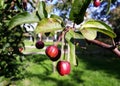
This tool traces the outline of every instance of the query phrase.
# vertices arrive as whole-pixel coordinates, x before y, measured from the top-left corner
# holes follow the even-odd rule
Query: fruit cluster
[[[54,45],[51,45],[47,47],[45,51],[46,55],[48,56],[50,60],[55,61],[57,61],[61,56],[61,51],[58,47]],[[71,69],[70,62],[66,61],[58,61],[57,65],[56,66],[58,72],[61,76],[68,75],[69,74]],[[44,46],[44,42],[40,41],[37,41],[35,45],[37,49],[42,49]]]

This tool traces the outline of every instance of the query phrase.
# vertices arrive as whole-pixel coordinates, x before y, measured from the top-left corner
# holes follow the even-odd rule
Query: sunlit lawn
[[[37,54],[31,55],[33,54],[27,55],[26,54],[26,59],[24,63],[27,65],[26,69],[23,71],[25,71],[24,78],[19,80],[12,81],[10,86],[120,86],[120,59],[114,55],[109,52],[103,50],[103,49],[96,47],[95,47],[92,45],[91,45],[85,50],[81,50],[80,51],[78,46],[77,48],[78,50],[76,50],[81,52],[76,55],[76,56],[78,60],[78,66],[74,66],[71,60],[71,71],[70,75],[64,76],[60,76],[57,72],[53,73],[52,68],[52,61],[45,55]],[[95,51],[100,51],[98,52],[93,52]],[[5,86],[4,84],[3,86]],[[49,46],[49,43],[48,44]]]
[[[60,76],[57,72],[53,73],[52,72],[52,63],[48,58],[46,55],[32,55],[25,57],[29,60],[25,63],[30,65],[26,68],[25,78],[21,80],[16,81],[13,83],[17,85],[15,86],[120,86],[120,59],[114,57],[114,55],[94,55],[78,55],[78,61],[79,63],[77,67],[73,66],[71,61],[72,69],[70,75],[64,76]]]

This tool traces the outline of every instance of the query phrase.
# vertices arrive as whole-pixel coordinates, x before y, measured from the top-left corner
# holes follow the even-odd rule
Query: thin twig
[[[120,56],[120,50],[115,46],[107,44],[98,40],[88,40],[88,41],[101,47],[109,50],[116,54],[119,58]]]
[[[58,44],[65,35],[69,30],[69,28],[65,28],[60,35],[57,41],[54,45],[57,46]]]

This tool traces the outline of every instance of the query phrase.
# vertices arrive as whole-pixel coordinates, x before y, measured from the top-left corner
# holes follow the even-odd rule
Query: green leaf
[[[84,37],[89,40],[94,40],[97,36],[97,31],[89,29],[82,29],[81,32]]]
[[[116,35],[110,26],[101,21],[95,20],[90,20],[86,22],[81,26],[80,31],[85,32],[88,31],[86,32],[91,33],[93,32],[87,32],[89,31],[98,31],[107,35],[112,38],[115,38],[116,36]],[[84,31],[82,31],[82,30],[83,30]],[[96,32],[94,32],[94,33],[95,33]]]
[[[61,17],[54,14],[51,14],[50,18],[54,18],[60,22],[61,24],[63,21],[63,19]]]
[[[4,0],[0,0],[0,9],[3,9],[4,5]]]
[[[79,23],[83,22],[85,13],[86,13],[86,8],[87,10],[89,3],[90,5],[91,0],[74,0],[74,4],[73,2],[72,6],[69,17],[70,19],[71,20],[75,22],[77,24],[81,24]]]
[[[54,18],[60,23],[62,23],[60,24],[64,27],[63,19],[59,16],[54,14],[51,14],[50,18]]]
[[[68,30],[70,31],[66,33],[65,38],[67,40],[69,48],[70,48],[70,51],[67,53],[70,53],[70,57],[72,60],[74,65],[78,65],[77,62],[75,50],[75,46],[74,42],[75,32],[72,30]]]
[[[48,16],[46,9],[46,5],[44,1],[40,1],[38,7],[38,13],[41,19],[45,18],[49,17]]]
[[[36,13],[31,13],[31,14],[27,12],[22,12],[24,13],[20,13],[12,18],[10,21],[8,25],[9,29],[11,29],[18,25],[20,25],[26,23],[32,23],[39,22],[39,19],[36,15]]]
[[[107,8],[106,10],[106,14],[107,16],[110,12],[111,0],[108,0]]]
[[[37,34],[41,32],[44,33],[46,32],[50,32],[63,29],[60,22],[59,22],[54,18],[44,18],[46,19],[42,19],[38,24],[35,30],[36,35]]]
[[[78,39],[84,39],[84,38],[80,31],[78,33],[78,31],[74,33],[75,35],[75,37],[73,38]]]

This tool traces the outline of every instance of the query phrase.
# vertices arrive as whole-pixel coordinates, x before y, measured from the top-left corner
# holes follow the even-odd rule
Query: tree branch
[[[120,57],[120,53],[119,49],[115,46],[108,44],[105,43],[98,40],[86,40],[91,43],[92,43],[101,47],[109,50],[116,54],[119,58]]]

